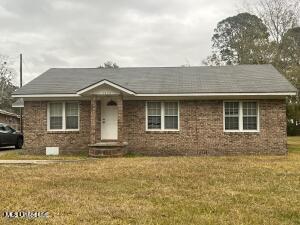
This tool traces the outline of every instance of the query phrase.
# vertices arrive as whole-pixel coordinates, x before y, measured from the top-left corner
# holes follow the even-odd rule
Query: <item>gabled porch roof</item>
[[[107,86],[110,88],[115,89],[126,94],[131,95],[135,95],[136,93],[119,85],[112,82],[108,80],[102,80],[100,81],[95,83],[89,86],[78,91],[77,92],[76,94],[81,95],[83,95],[93,93],[93,89],[94,91],[95,89]]]

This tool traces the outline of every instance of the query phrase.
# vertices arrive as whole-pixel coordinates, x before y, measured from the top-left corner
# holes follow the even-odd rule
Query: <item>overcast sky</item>
[[[217,22],[225,18],[236,14],[239,0],[113,0],[90,0],[86,1],[80,0],[0,0],[0,22],[1,26],[0,45],[0,54],[9,55],[14,62],[14,67],[18,71],[18,54],[23,52],[24,64],[24,79],[25,83],[29,81],[51,67],[95,67],[108,60],[116,61],[121,67],[138,66],[179,66],[188,63],[193,66],[201,65],[201,61],[211,52],[211,37]]]

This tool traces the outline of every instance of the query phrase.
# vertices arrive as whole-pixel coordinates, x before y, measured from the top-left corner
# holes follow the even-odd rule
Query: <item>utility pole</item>
[[[22,86],[22,54],[20,54],[20,89]]]
[[[23,132],[23,110],[21,106],[20,109],[20,131]],[[22,86],[22,52],[20,55],[20,89]]]

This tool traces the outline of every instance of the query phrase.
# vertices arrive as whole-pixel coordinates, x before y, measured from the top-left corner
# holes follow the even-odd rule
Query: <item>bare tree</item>
[[[12,92],[17,88],[13,85],[12,81],[15,74],[13,69],[10,66],[10,61],[8,57],[3,55],[0,55],[0,109],[11,110],[11,105],[13,101],[11,97]]]
[[[260,0],[254,5],[249,2],[249,0],[244,1],[244,8],[248,11],[255,14],[260,18],[261,18],[264,23],[267,27],[271,37],[277,44],[280,44],[286,32],[290,29],[296,27],[299,23],[300,0]]]
[[[101,64],[98,68],[119,68],[118,64],[116,62],[108,61],[106,62],[104,62],[102,66]]]

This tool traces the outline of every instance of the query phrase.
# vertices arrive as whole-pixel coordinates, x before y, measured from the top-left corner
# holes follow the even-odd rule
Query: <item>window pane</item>
[[[66,103],[66,129],[78,129],[78,119],[79,109],[79,105],[76,101],[74,104],[74,102],[72,103]]]
[[[165,119],[165,129],[178,129],[178,116],[166,116]]]
[[[151,108],[149,109],[148,110],[148,115],[157,116],[161,115],[161,109],[159,108]]]
[[[225,102],[225,130],[239,130],[239,102]]]
[[[78,129],[78,117],[76,116],[67,116],[66,119],[66,129]]]
[[[239,113],[239,102],[225,102],[225,115],[238,115]]]
[[[243,102],[243,129],[246,130],[257,130],[257,103],[255,102]]]
[[[257,130],[257,118],[256,116],[254,117],[244,117],[243,120],[243,129],[246,130]]]
[[[148,116],[148,129],[161,129],[161,116]]]
[[[62,129],[62,117],[50,117],[50,129]]]
[[[50,129],[62,129],[62,118],[63,120],[62,113],[62,103],[50,103]]]
[[[243,102],[243,114],[244,116],[251,115],[256,116],[257,114],[257,106],[256,102]]]
[[[76,101],[76,103],[66,103],[66,116],[78,116],[79,105]]]
[[[51,116],[58,117],[56,116],[62,117],[62,110],[63,104],[61,103],[50,103],[50,116]]]
[[[228,130],[239,130],[239,118],[237,117],[225,117],[225,129]]]
[[[165,115],[173,116],[177,116],[178,114],[178,102],[165,102],[164,107],[165,105]]]
[[[160,116],[161,114],[161,103],[159,102],[149,102],[147,103],[148,115],[151,116]]]

